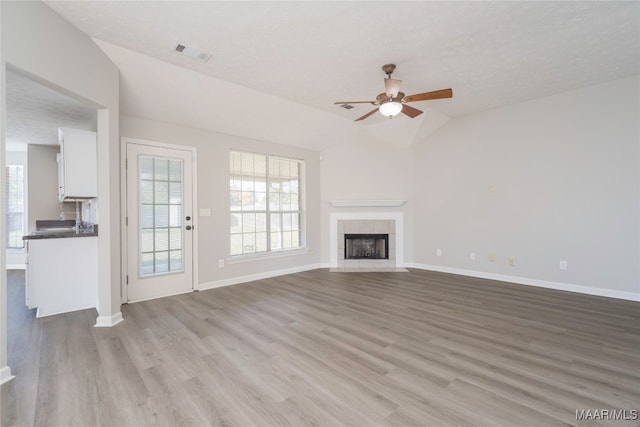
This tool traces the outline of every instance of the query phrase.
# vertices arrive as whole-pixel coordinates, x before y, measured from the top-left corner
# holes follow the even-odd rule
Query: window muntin
[[[24,243],[22,239],[24,234],[25,208],[24,169],[24,165],[6,165],[6,195],[7,205],[6,214],[7,232],[6,249],[24,249]]]
[[[182,225],[183,195],[183,165],[181,160],[146,156],[140,155],[139,160],[139,247],[139,277],[161,274],[180,272],[184,271],[183,260],[183,230]]]
[[[303,213],[301,191],[303,184],[304,164],[301,160],[236,151],[230,151],[230,250],[232,256],[257,254],[298,249],[303,247],[302,229],[301,225]]]

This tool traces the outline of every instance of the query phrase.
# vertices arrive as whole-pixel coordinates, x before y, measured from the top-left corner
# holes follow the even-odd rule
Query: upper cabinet
[[[59,200],[80,199],[97,197],[97,145],[96,132],[66,128],[58,129],[59,136],[60,152],[58,159]]]

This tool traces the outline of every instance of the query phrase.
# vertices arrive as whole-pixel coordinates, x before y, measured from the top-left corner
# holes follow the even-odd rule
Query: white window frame
[[[305,220],[306,204],[306,168],[305,161],[302,159],[235,149],[229,150],[229,217],[230,221],[233,214],[245,213],[252,214],[265,214],[266,218],[266,234],[267,238],[265,251],[256,252],[256,251],[237,254],[231,254],[231,242],[232,236],[241,233],[231,233],[233,225],[229,223],[229,245],[230,263],[257,258],[267,258],[291,255],[303,252],[306,252],[306,224]],[[264,177],[266,182],[266,204],[265,209],[256,210],[254,204],[254,209],[249,211],[241,210],[232,210],[231,195],[233,191],[232,186],[233,172],[232,170],[231,159],[234,153],[262,156],[266,158],[266,168]],[[271,210],[270,205],[270,187],[271,179],[269,171],[269,160],[282,160],[291,162],[295,162],[299,165],[298,186],[298,210]],[[271,214],[294,214],[298,216],[299,245],[294,247],[289,248],[271,249]],[[281,228],[279,232],[283,233],[286,231]]]
[[[7,251],[11,252],[14,251],[24,251],[24,242],[22,239],[25,230],[26,210],[26,167],[21,164],[7,164],[5,167],[5,174],[6,180],[5,185],[6,203],[5,210],[7,229],[7,237],[3,243]],[[9,238],[11,234],[9,227],[10,222],[9,219],[9,215],[13,213],[21,213],[19,212],[9,212],[9,187],[11,184],[9,177],[9,169],[14,167],[22,169],[22,195],[23,201],[21,214],[22,216],[22,227],[19,242],[23,244],[20,246],[9,246]]]

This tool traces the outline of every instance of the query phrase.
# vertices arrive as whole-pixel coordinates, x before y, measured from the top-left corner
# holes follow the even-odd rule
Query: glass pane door
[[[183,272],[183,245],[184,241],[183,228],[183,160],[175,159],[138,155],[139,204],[139,277],[162,274]]]

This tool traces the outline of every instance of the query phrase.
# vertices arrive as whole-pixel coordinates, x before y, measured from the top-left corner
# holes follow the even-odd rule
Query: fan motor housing
[[[401,102],[405,95],[403,92],[398,92],[397,96],[390,99],[388,95],[384,92],[377,95],[375,105],[379,105],[381,103],[385,101],[390,101]]]

